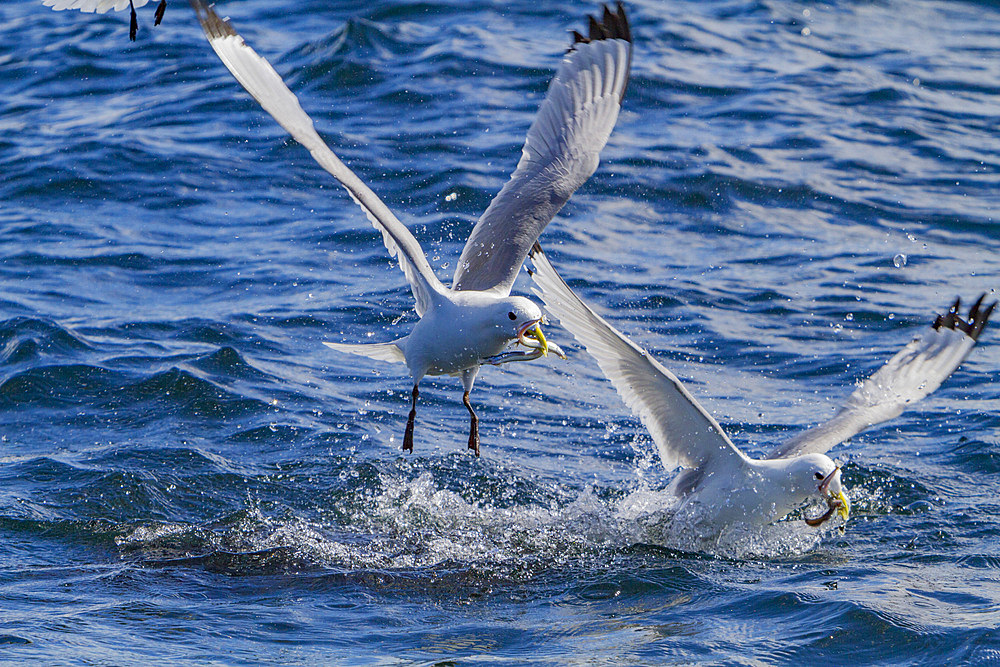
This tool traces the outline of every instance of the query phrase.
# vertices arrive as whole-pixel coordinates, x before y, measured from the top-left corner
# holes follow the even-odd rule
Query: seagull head
[[[826,502],[828,508],[826,512],[818,517],[804,519],[809,526],[817,527],[837,513],[846,521],[849,517],[850,503],[842,487],[840,466],[824,454],[807,454],[790,460],[788,469],[792,492],[802,497],[802,501],[807,501],[818,497]]]
[[[497,317],[499,329],[505,332],[505,336],[508,340],[515,339],[520,344],[538,351],[542,357],[551,349],[561,356],[561,350],[552,343],[551,347],[540,328],[544,320],[541,310],[534,302],[524,297],[515,296],[504,299],[498,304]]]

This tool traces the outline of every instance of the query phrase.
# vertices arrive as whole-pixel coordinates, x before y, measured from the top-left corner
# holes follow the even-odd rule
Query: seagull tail
[[[388,362],[405,363],[405,357],[401,346],[406,339],[405,337],[395,341],[373,344],[347,344],[324,342],[325,346],[338,351],[362,356]]]

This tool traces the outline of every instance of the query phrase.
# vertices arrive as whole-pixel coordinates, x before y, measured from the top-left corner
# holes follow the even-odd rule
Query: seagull
[[[683,468],[667,488],[667,501],[709,537],[732,525],[755,527],[768,525],[817,500],[827,502],[827,512],[804,521],[817,528],[837,513],[846,523],[851,505],[841,485],[840,467],[825,454],[831,448],[868,427],[898,416],[906,406],[932,393],[961,364],[976,343],[997,303],[983,307],[985,293],[975,302],[965,320],[960,316],[960,300],[853,391],[833,418],[803,432],[772,449],[763,459],[752,459],[737,448],[715,419],[702,407],[672,372],[596,314],[560,277],[536,241],[529,254],[535,270],[530,271],[546,309],[588,350],[624,401],[648,428],[665,469]]]
[[[151,0],[42,0],[44,6],[50,7],[54,10],[76,9],[88,13],[104,13],[110,10],[120,11],[128,7],[130,11],[130,28],[129,37],[131,41],[135,41],[138,28],[136,9],[145,5]],[[159,25],[162,20],[167,4],[167,0],[160,0],[154,14],[154,25]]]
[[[460,375],[464,387],[463,402],[471,418],[468,448],[480,455],[478,418],[469,399],[480,365],[535,360],[550,351],[565,359],[562,349],[546,340],[541,330],[542,314],[539,306],[526,297],[509,295],[531,245],[572,194],[597,170],[600,152],[615,125],[629,76],[632,46],[629,23],[620,2],[614,11],[605,6],[600,20],[590,16],[587,35],[573,31],[573,43],[564,56],[529,132],[515,171],[475,225],[461,255],[451,287],[445,286],[434,274],[417,240],[389,209],[326,145],[296,98],[270,64],[249,47],[233,27],[202,0],[190,0],[211,46],[236,79],[291,136],[308,149],[317,163],[337,179],[380,232],[389,254],[397,258],[413,293],[419,320],[408,335],[384,344],[325,344],[334,349],[383,361],[406,363],[413,380],[410,408],[402,449],[411,453],[419,381],[426,375]],[[511,345],[523,345],[527,350],[510,349]]]

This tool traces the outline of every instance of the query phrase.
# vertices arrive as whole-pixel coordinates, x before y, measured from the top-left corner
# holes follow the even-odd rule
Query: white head
[[[527,298],[519,296],[509,296],[492,304],[490,311],[489,326],[494,327],[498,336],[505,343],[514,339],[523,340],[527,332],[544,347],[546,343],[540,327],[543,317],[540,307]]]
[[[850,504],[842,488],[840,467],[825,454],[811,453],[785,460],[783,487],[794,507],[809,501],[817,499],[825,500],[829,510],[819,518],[805,520],[809,525],[818,526],[827,520],[836,511],[846,520],[849,515]]]

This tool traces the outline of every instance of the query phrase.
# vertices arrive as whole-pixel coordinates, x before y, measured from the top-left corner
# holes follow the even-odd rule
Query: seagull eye
[[[815,478],[820,481],[824,479],[826,477],[820,472],[816,472],[815,474]]]
[[[509,312],[508,315],[509,319],[512,320],[512,321],[517,319],[517,315],[513,312]]]

